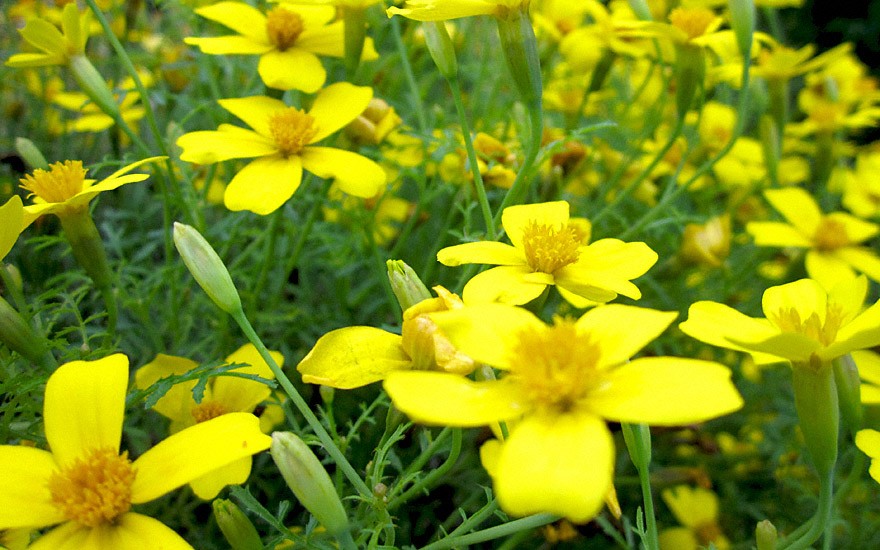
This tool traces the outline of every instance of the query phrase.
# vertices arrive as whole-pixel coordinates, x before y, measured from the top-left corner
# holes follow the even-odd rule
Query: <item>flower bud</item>
[[[103,242],[86,204],[80,207],[68,208],[56,212],[77,263],[82,267],[93,281],[98,289],[103,291],[112,287],[112,276]]]
[[[69,59],[69,66],[76,81],[80,88],[101,111],[115,120],[120,117],[119,107],[112,93],[103,77],[85,55],[75,55]]]
[[[862,428],[862,419],[861,386],[859,373],[855,362],[850,353],[833,360],[834,378],[842,417],[845,428],[854,436]]]
[[[431,313],[460,309],[464,306],[459,296],[438,285],[434,289],[438,297],[424,300],[406,310],[403,315],[403,324],[401,334],[401,346],[412,361],[412,368],[418,370],[438,369],[447,372],[465,375],[473,371],[475,367],[473,359],[457,349],[430,317]]]
[[[17,137],[15,140],[15,150],[25,161],[32,169],[41,169],[48,170],[49,166],[45,158],[41,152],[31,140],[21,137]]]
[[[730,251],[731,233],[731,220],[728,214],[709,219],[705,224],[687,224],[684,229],[683,240],[680,252],[683,259],[688,262],[709,267],[720,267],[727,257]]]
[[[775,550],[778,536],[775,526],[768,520],[762,520],[757,525],[755,532],[757,550]]]
[[[392,290],[396,297],[403,311],[424,300],[432,298],[430,292],[411,267],[401,260],[388,260],[386,264],[388,276]]]
[[[751,55],[751,51],[753,36],[755,28],[755,11],[754,0],[728,0],[731,25],[734,31],[739,49],[744,59],[749,59]]]
[[[825,479],[833,469],[837,459],[839,420],[838,394],[831,366],[818,360],[813,364],[793,364],[793,384],[796,409],[800,426],[808,452],[821,479]]]
[[[431,56],[438,68],[441,74],[448,79],[453,79],[457,77],[458,71],[457,60],[453,43],[445,25],[445,21],[427,21],[422,24],[426,45]]]
[[[312,451],[298,436],[291,432],[273,432],[270,453],[287,484],[305,508],[333,535],[338,535],[348,530],[349,526],[346,514],[332,481],[324,468]]]
[[[256,528],[243,512],[231,501],[225,499],[215,499],[212,503],[214,516],[220,529],[232,550],[262,550],[264,547]]]
[[[31,362],[43,365],[51,365],[55,362],[49,356],[49,351],[44,339],[38,336],[21,316],[4,298],[0,297],[0,341],[10,349],[20,354]]]
[[[173,231],[173,237],[176,247],[188,269],[198,283],[215,304],[222,310],[230,315],[234,315],[242,310],[240,298],[229,273],[222,261],[213,248],[195,228],[175,221]]]

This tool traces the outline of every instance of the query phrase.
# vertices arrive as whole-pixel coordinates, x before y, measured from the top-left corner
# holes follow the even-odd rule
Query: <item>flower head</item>
[[[259,431],[258,420],[252,415],[242,413],[227,415],[182,431],[168,438],[134,460],[120,450],[128,373],[128,358],[117,354],[95,361],[76,361],[63,365],[50,377],[46,387],[44,410],[46,436],[51,451],[22,446],[0,446],[0,465],[4,472],[0,484],[0,529],[27,527],[41,528],[61,524],[41,537],[38,543],[47,548],[71,549],[88,547],[102,549],[139,546],[148,547],[189,548],[188,544],[170,529],[154,519],[131,511],[132,505],[149,502],[208,472],[268,448],[272,440]]]
[[[437,253],[438,262],[451,266],[472,263],[483,263],[499,265],[472,278],[464,288],[463,297],[466,303],[491,302],[495,301],[520,305],[538,297],[548,285],[556,285],[562,296],[576,306],[583,307],[591,302],[607,302],[622,294],[635,300],[641,297],[640,291],[630,280],[645,273],[657,260],[657,254],[643,243],[628,243],[615,239],[603,239],[589,244],[589,225],[569,218],[569,204],[564,201],[507,207],[502,214],[502,224],[512,245],[495,242],[472,242],[445,248]]]
[[[29,19],[25,26],[19,32],[26,42],[40,51],[40,53],[22,53],[11,56],[5,64],[10,67],[20,68],[67,64],[72,57],[84,55],[90,21],[90,11],[85,10],[81,15],[75,1],[66,5],[62,13],[61,31],[46,20],[35,18]]]
[[[717,495],[712,491],[698,487],[694,488],[683,485],[673,488],[664,490],[661,494],[662,498],[682,526],[666,529],[660,533],[659,539],[661,550],[694,550],[712,544],[720,550],[730,549],[730,543],[724,535],[718,523],[719,504]]]
[[[279,100],[262,96],[220,100],[221,106],[247,123],[251,130],[223,123],[216,131],[198,131],[185,134],[176,141],[183,150],[181,160],[203,164],[208,164],[236,158],[257,158],[236,174],[226,189],[223,202],[231,211],[247,210],[263,215],[273,212],[292,196],[301,183],[303,168],[323,178],[334,178],[342,190],[349,194],[364,198],[374,197],[385,183],[386,177],[381,167],[370,159],[349,151],[313,145],[345,126],[363,112],[372,97],[372,89],[339,82],[321,90],[309,111],[288,106]]]
[[[422,371],[399,371],[388,374],[384,386],[395,405],[418,423],[473,427],[508,421],[509,436],[505,441],[492,440],[481,449],[482,462],[492,477],[499,502],[506,511],[519,516],[544,511],[559,514],[575,522],[587,521],[599,510],[611,486],[614,452],[612,438],[604,420],[662,425],[677,425],[706,420],[738,409],[743,402],[730,381],[730,371],[718,363],[669,357],[630,358],[667,328],[677,314],[621,305],[597,306],[577,320],[559,319],[549,326],[524,309],[501,304],[483,304],[430,315],[454,345],[478,361],[501,369],[505,375],[498,380],[475,382],[456,374]]]

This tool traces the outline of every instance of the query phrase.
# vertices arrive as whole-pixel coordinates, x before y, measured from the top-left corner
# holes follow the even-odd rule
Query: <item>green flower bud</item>
[[[426,45],[432,58],[443,76],[448,79],[453,79],[457,77],[458,71],[457,60],[454,47],[444,22],[442,21],[425,21],[423,25]]]
[[[649,427],[644,424],[630,424],[626,423],[621,425],[625,443],[631,459],[633,463],[639,471],[646,467],[650,464],[652,457],[651,436]]]
[[[847,354],[832,361],[835,383],[842,417],[845,428],[854,436],[862,428],[862,409],[860,388],[861,384],[858,369],[851,355]]]
[[[705,53],[702,47],[690,43],[677,45],[677,58],[675,67],[676,85],[676,92],[675,97],[678,117],[683,119],[694,102],[698,90],[704,87],[706,69],[705,64]]]
[[[10,349],[18,353],[30,361],[41,365],[50,366],[54,364],[54,359],[50,358],[45,340],[36,334],[21,316],[4,298],[0,297],[0,341]]]
[[[768,520],[763,520],[758,523],[755,532],[757,550],[775,550],[778,536],[775,526]]]
[[[115,119],[120,117],[119,107],[112,93],[104,79],[85,55],[75,55],[70,58],[69,66],[76,81],[80,88],[102,112]]]
[[[837,459],[839,420],[838,394],[831,365],[818,361],[808,364],[793,364],[793,384],[796,410],[808,452],[821,479],[826,479],[833,469]]]
[[[112,276],[102,240],[86,204],[81,208],[75,208],[57,212],[58,217],[61,223],[65,236],[71,247],[74,257],[100,290],[106,290],[112,287]]]
[[[17,137],[15,140],[15,150],[25,161],[32,169],[41,169],[48,170],[49,166],[45,158],[41,152],[31,140],[21,137]]]
[[[264,547],[256,528],[243,512],[232,502],[226,499],[215,499],[212,503],[214,516],[220,529],[232,550],[262,550]]]
[[[388,260],[386,264],[388,276],[392,290],[396,297],[402,310],[405,311],[412,306],[427,299],[431,298],[431,294],[425,285],[411,267],[401,260]]]
[[[287,484],[302,504],[332,535],[337,536],[347,532],[349,526],[347,516],[330,478],[325,469],[309,447],[297,436],[290,432],[273,432],[270,453]]]
[[[513,9],[503,18],[496,18],[502,49],[516,87],[529,112],[531,124],[528,149],[537,152],[543,134],[542,105],[543,92],[541,70],[536,37],[528,13],[522,9]]]
[[[730,13],[731,26],[734,31],[739,49],[744,59],[749,59],[751,55],[751,49],[755,25],[755,13],[754,0],[729,0],[728,2]]]
[[[653,20],[653,17],[647,2],[646,0],[628,0],[628,4],[632,10],[640,20],[645,21],[649,21]]]
[[[188,269],[198,283],[215,304],[222,310],[232,316],[242,311],[242,307],[239,295],[228,271],[217,253],[198,231],[190,226],[175,221],[173,231],[173,237],[176,247]]]

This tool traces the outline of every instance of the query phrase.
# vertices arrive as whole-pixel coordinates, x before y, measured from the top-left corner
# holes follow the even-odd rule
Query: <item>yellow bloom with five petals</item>
[[[739,409],[743,402],[730,380],[730,370],[715,362],[667,357],[630,358],[665,330],[677,314],[615,304],[596,307],[577,320],[558,319],[549,326],[524,309],[502,304],[481,304],[430,315],[454,345],[477,361],[503,370],[502,379],[476,382],[456,374],[424,371],[398,371],[390,373],[383,384],[395,406],[414,420],[425,424],[475,427],[508,421],[509,437],[504,441],[492,440],[481,448],[481,460],[493,479],[495,493],[502,508],[515,516],[549,511],[577,522],[587,521],[600,510],[613,478],[614,444],[604,420],[672,426],[707,420]]]
[[[342,82],[331,85],[320,92],[308,112],[289,106],[277,99],[261,96],[219,100],[221,106],[248,124],[251,130],[223,123],[216,131],[199,131],[184,134],[176,142],[182,149],[181,160],[202,164],[209,164],[237,158],[256,158],[234,176],[225,191],[224,200],[226,207],[233,211],[248,210],[263,215],[273,212],[292,196],[301,183],[303,168],[323,178],[333,178],[344,192],[363,198],[374,197],[386,182],[385,173],[377,163],[359,154],[339,149],[313,145],[344,127],[362,113],[372,99],[372,89]]]
[[[61,30],[46,20],[34,17],[28,20],[25,27],[18,31],[26,42],[40,51],[40,53],[21,53],[11,56],[5,63],[8,67],[20,68],[59,65],[66,65],[74,57],[84,55],[85,47],[89,34],[88,30],[90,25],[91,11],[85,10],[81,15],[75,1],[66,5],[62,13]]]
[[[166,439],[133,461],[119,447],[122,435],[129,362],[124,355],[116,354],[96,361],[74,361],[61,366],[50,377],[46,386],[44,408],[45,433],[51,452],[33,447],[0,445],[0,468],[5,473],[0,480],[0,530],[24,527],[40,528],[60,524],[37,540],[30,548],[49,550],[107,550],[142,547],[177,549],[192,548],[180,536],[157,520],[131,511],[131,506],[151,501],[210,471],[268,448],[272,439],[260,432],[256,416],[243,413],[226,415],[184,430]]]

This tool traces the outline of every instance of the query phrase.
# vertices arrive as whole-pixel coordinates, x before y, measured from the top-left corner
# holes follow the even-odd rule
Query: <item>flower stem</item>
[[[391,510],[428,488],[438,479],[444,476],[454,465],[457,461],[461,450],[462,438],[462,428],[446,428],[452,432],[452,442],[450,452],[445,462],[439,467],[429,473],[407,490],[390,501],[386,509]],[[437,438],[420,457],[420,460],[423,456],[425,461],[432,456],[437,445],[440,441],[444,430]],[[407,476],[401,476],[402,479]]]
[[[653,502],[649,468],[651,460],[651,438],[648,426],[641,424],[633,424],[623,423],[621,426],[625,441],[630,457],[638,472],[643,497],[646,526],[645,538],[643,542],[647,550],[659,550],[659,540]]]
[[[518,532],[543,526],[557,521],[560,517],[547,513],[534,515],[508,522],[504,524],[461,536],[449,537],[423,547],[421,550],[444,550],[457,547],[462,547],[472,544],[498,539]]]
[[[780,545],[778,550],[804,550],[810,547],[812,543],[819,539],[825,530],[831,518],[833,503],[833,482],[834,473],[833,469],[820,478],[819,500],[816,515],[811,520],[811,524],[809,529],[806,533],[790,543]]]

